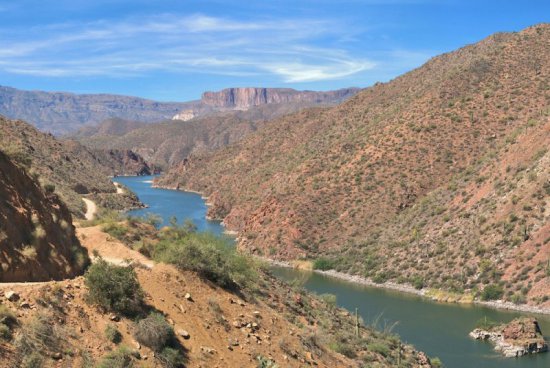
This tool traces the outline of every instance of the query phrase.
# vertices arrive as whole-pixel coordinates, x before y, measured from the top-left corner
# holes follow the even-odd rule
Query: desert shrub
[[[137,322],[134,331],[134,336],[138,342],[158,352],[162,351],[170,342],[174,337],[174,332],[172,327],[167,322],[162,314],[154,312]]]
[[[113,237],[117,239],[122,240],[127,233],[128,232],[128,228],[124,225],[114,222],[110,222],[106,223],[101,227],[102,231],[103,231],[107,233]]]
[[[130,267],[123,267],[109,264],[101,258],[97,263],[93,264],[87,271],[85,275],[85,283],[88,288],[87,302],[98,305],[106,310],[115,312],[130,316],[135,315],[141,311],[143,304],[143,292],[136,276],[134,269]]]
[[[34,353],[47,354],[51,352],[57,352],[61,343],[64,339],[64,334],[62,330],[58,328],[52,323],[53,318],[52,314],[41,312],[34,317],[31,321],[23,326],[15,342],[16,349],[23,362]],[[33,359],[32,362],[37,361],[37,359]],[[29,365],[31,362],[29,359]]]
[[[127,347],[121,347],[116,350],[106,355],[100,362],[97,366],[97,368],[131,368],[135,366],[133,357],[132,353]]]
[[[495,300],[500,299],[503,295],[504,291],[502,287],[498,285],[492,284],[490,284],[485,287],[481,293],[481,299],[485,301],[491,300]]]
[[[328,293],[324,293],[324,294],[319,295],[319,298],[332,307],[335,307],[337,303],[337,296],[333,294]]]
[[[433,357],[435,358],[432,358],[430,362],[431,362],[432,367],[437,368],[443,367],[443,365],[441,359],[437,357]]]
[[[11,329],[6,325],[2,323],[0,323],[0,339],[6,340],[7,341],[11,340],[12,334]]]
[[[493,320],[488,319],[486,316],[477,321],[475,327],[484,330],[490,330],[495,327],[499,325],[499,323]]]
[[[259,355],[258,357],[257,355],[257,362],[258,360],[257,368],[278,368],[278,366],[274,361],[263,356]]]
[[[105,329],[104,333],[106,338],[111,342],[115,343],[116,344],[120,343],[122,339],[122,335],[114,324],[108,324]]]
[[[206,233],[196,233],[190,232],[181,237],[182,233],[178,233],[178,239],[169,232],[165,232],[163,237],[153,249],[153,257],[156,261],[174,264],[179,268],[196,272],[201,276],[223,287],[230,288],[240,287],[244,288],[253,286],[257,277],[257,265],[251,258],[240,254],[222,238]]]
[[[4,305],[0,304],[0,324],[3,324],[10,328],[16,325],[17,323],[17,318],[15,314],[7,307]]]
[[[367,345],[368,350],[372,351],[386,357],[390,354],[390,348],[386,343],[380,342],[373,342],[373,343]]]
[[[21,362],[21,368],[41,368],[43,365],[44,358],[37,352],[33,352],[24,357]]]
[[[183,357],[180,351],[174,348],[169,347],[165,347],[158,356],[158,358],[162,365],[167,368],[176,368],[184,365],[184,361]]]
[[[418,276],[414,277],[414,278],[412,283],[415,289],[419,290],[423,288],[424,286],[424,281],[422,277]]]
[[[329,270],[334,268],[334,262],[331,260],[327,258],[322,257],[317,259],[313,262],[313,269],[318,270],[322,270],[324,271]]]
[[[49,183],[44,185],[44,189],[46,193],[50,194],[54,193],[56,188],[54,184],[49,184]]]

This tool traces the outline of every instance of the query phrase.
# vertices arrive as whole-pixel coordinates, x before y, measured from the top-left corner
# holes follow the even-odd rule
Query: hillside
[[[0,339],[0,366],[32,366],[165,367],[313,367],[363,367],[365,363],[379,367],[393,367],[398,361],[402,367],[427,368],[432,366],[426,355],[403,343],[389,331],[377,331],[361,324],[358,329],[359,336],[354,336],[355,318],[332,302],[288,286],[260,270],[255,281],[259,287],[236,290],[221,287],[198,273],[167,264],[154,262],[102,231],[103,225],[78,229],[79,237],[89,252],[99,257],[84,276],[59,282],[21,285],[0,284],[0,315],[8,333]],[[91,302],[90,294],[109,286],[117,286],[110,293],[119,293],[131,280],[134,287],[127,291],[142,301],[139,315],[126,314],[122,311],[106,309]],[[151,233],[144,224],[113,225],[123,228],[137,226],[131,231],[149,232],[148,240],[165,235]],[[157,324],[152,324],[148,334],[147,315],[156,317]],[[93,274],[103,280],[99,287],[91,282]],[[15,292],[20,301],[8,300],[9,292]],[[168,341],[162,339],[166,330],[173,335]],[[175,364],[178,355],[183,364]],[[161,342],[169,348],[157,347]],[[213,260],[204,259],[205,265]]]
[[[127,155],[120,153],[110,154],[106,152],[98,152],[94,153],[75,141],[57,139],[51,135],[40,132],[30,125],[22,121],[10,120],[0,117],[0,147],[16,161],[28,167],[30,172],[44,186],[50,186],[67,205],[71,212],[78,217],[82,217],[85,211],[82,196],[97,193],[104,193],[117,199],[120,209],[139,205],[137,199],[130,194],[123,196],[116,195],[116,189],[108,177],[121,172],[129,173],[132,168],[138,173],[142,171],[144,166],[143,160],[134,154]]]
[[[97,127],[97,133],[90,135],[79,134],[74,137],[84,145],[96,150],[106,150],[114,148],[120,150],[131,150],[144,157],[146,161],[154,165],[164,168],[180,163],[194,153],[213,151],[239,141],[249,134],[255,131],[267,121],[303,109],[306,104],[289,102],[252,107],[246,111],[233,111],[223,112],[204,117],[197,117],[188,121],[175,120],[147,125],[136,129],[131,129],[127,134],[106,134],[100,133],[113,130],[102,124]]]
[[[549,197],[550,77],[550,25],[543,24],[515,33],[498,33],[478,43],[434,58],[421,67],[387,83],[379,83],[335,108],[309,110],[274,120],[236,144],[211,154],[197,154],[158,180],[157,185],[192,189],[209,196],[210,216],[224,220],[228,227],[239,232],[241,247],[255,253],[281,259],[323,259],[314,265],[368,277],[377,282],[391,281],[448,290],[459,294],[470,293],[485,299],[503,299],[515,302],[549,306],[548,261],[550,250]]]
[[[0,151],[0,282],[56,280],[81,274],[88,262],[87,252],[82,248],[75,235],[75,231],[69,211],[56,195],[45,191],[33,181],[31,177],[20,167],[12,162],[4,153]]]

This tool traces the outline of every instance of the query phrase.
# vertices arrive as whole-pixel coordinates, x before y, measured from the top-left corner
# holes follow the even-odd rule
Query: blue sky
[[[518,31],[530,25],[550,20],[550,1],[524,0],[515,1],[423,0],[283,0],[279,1],[163,0],[34,0],[0,1],[0,84],[17,88],[84,93],[113,93],[139,96],[164,101],[181,101],[197,99],[203,91],[238,86],[288,87],[299,89],[327,90],[351,86],[366,87],[377,81],[386,81],[422,64],[431,57],[477,41],[497,31]]]

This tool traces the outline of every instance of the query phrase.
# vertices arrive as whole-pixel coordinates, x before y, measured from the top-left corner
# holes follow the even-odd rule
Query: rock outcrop
[[[206,92],[202,94],[201,102],[206,105],[219,108],[225,108],[239,110],[247,110],[252,107],[268,104],[275,104],[297,102],[316,103],[320,104],[325,103],[336,103],[354,95],[361,89],[357,88],[349,88],[332,91],[323,92],[309,91],[298,91],[293,89],[271,88],[259,88],[250,87],[246,88],[230,88],[215,92]]]
[[[536,319],[532,318],[520,318],[514,320],[508,324],[495,327],[486,330],[477,328],[468,335],[477,340],[487,340],[495,344],[495,350],[499,351],[506,357],[520,357],[529,354],[539,353],[548,351],[548,345],[543,336],[539,325]]]
[[[29,175],[2,152],[0,152],[0,282],[38,281],[57,280],[78,275],[83,271],[89,260],[87,253],[76,238],[71,216],[67,208],[53,192],[52,188],[42,189]]]
[[[155,167],[148,164],[143,157],[131,150],[123,150],[112,149],[108,150],[92,150],[102,165],[108,167],[112,170],[112,176],[135,176],[150,175],[159,173],[159,170]]]

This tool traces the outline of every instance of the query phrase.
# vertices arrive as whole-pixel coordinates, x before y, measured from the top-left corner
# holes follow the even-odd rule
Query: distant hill
[[[297,92],[299,96],[304,95],[303,100],[293,101],[284,99],[294,95],[287,90],[280,95],[274,95],[275,92],[265,92],[269,98],[268,103],[256,105],[246,105],[245,98],[230,98],[231,103],[224,105],[231,110],[195,117],[188,121],[178,120],[173,120],[152,124],[144,124],[116,119],[108,120],[97,126],[80,130],[73,137],[85,145],[97,149],[105,150],[109,149],[130,150],[138,153],[152,164],[165,168],[180,163],[192,153],[207,152],[218,149],[238,141],[250,133],[255,131],[267,121],[291,113],[313,106],[330,106],[335,103],[325,101],[339,101],[350,96],[355,89],[322,93],[310,92]],[[274,96],[278,96],[279,103],[272,103]],[[322,96],[317,99],[311,101],[312,96]],[[226,94],[220,93],[223,102]],[[248,109],[241,110],[245,105]],[[233,108],[239,106],[238,110]]]
[[[319,266],[368,277],[377,282],[391,281],[478,295],[489,284],[494,293],[486,297],[550,306],[550,292],[548,288],[550,241],[549,201],[550,195],[550,25],[544,24],[516,33],[498,33],[480,42],[434,58],[422,66],[388,83],[379,83],[336,107],[304,111],[269,122],[237,143],[213,153],[196,154],[158,180],[158,185],[196,190],[210,197],[209,216],[223,220],[230,228],[239,232],[240,246],[252,252],[280,259],[323,259]]]
[[[227,110],[246,109],[255,106],[279,102],[296,103],[302,102],[307,106],[314,104],[336,103],[357,93],[358,89],[354,88],[327,92],[297,91],[289,89],[247,88],[235,88],[218,92],[206,92],[201,101],[178,102],[159,102],[136,97],[104,94],[77,94],[61,92],[26,91],[0,86],[0,113],[9,118],[25,120],[43,131],[59,135],[76,132],[79,128],[95,126],[111,118],[112,126],[125,124],[123,120],[147,123],[161,121],[175,117],[187,120],[196,117]],[[246,99],[255,90],[259,97],[253,100]]]
[[[22,167],[16,164],[0,150],[0,282],[37,281],[58,280],[68,277],[72,277],[82,273],[89,261],[86,250],[82,248],[76,236],[70,213],[64,204],[53,194],[46,189],[41,188],[26,172]]]
[[[78,217],[82,217],[85,211],[82,196],[97,193],[113,194],[113,199],[120,205],[120,209],[138,204],[137,199],[129,194],[126,198],[116,195],[116,189],[108,177],[117,174],[138,174],[148,167],[138,155],[126,152],[100,151],[95,152],[74,141],[57,139],[50,134],[40,132],[29,124],[18,120],[11,120],[0,117],[0,148],[17,162],[27,167],[30,173],[35,176],[42,185],[55,185],[55,191],[67,205],[73,214]]]

